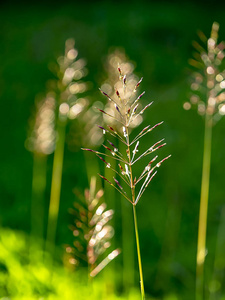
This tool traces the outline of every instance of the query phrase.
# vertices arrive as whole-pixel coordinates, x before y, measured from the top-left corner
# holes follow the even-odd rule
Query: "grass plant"
[[[115,87],[116,91],[116,99],[109,96],[106,92],[102,91],[102,92],[107,98],[109,102],[113,103],[114,109],[111,113],[98,109],[106,116],[116,121],[118,130],[109,125],[105,127],[99,126],[102,131],[125,145],[125,152],[121,152],[111,140],[107,140],[108,144],[106,145],[103,144],[104,148],[108,150],[108,153],[103,153],[87,148],[82,149],[88,151],[95,153],[105,164],[107,168],[111,169],[114,174],[113,181],[114,183],[99,173],[100,177],[117,190],[126,200],[132,204],[133,210],[134,227],[135,233],[140,280],[141,298],[145,300],[145,292],[141,256],[136,207],[142,195],[157,172],[156,169],[160,167],[163,162],[171,156],[169,155],[157,163],[156,162],[158,156],[153,157],[147,164],[142,172],[136,177],[133,170],[134,165],[140,161],[140,160],[166,145],[163,139],[158,141],[138,156],[137,155],[141,138],[163,123],[162,121],[151,127],[150,124],[143,129],[131,141],[130,131],[131,125],[152,103],[147,104],[144,108],[140,108],[140,104],[139,101],[144,94],[142,92],[137,98],[136,93],[142,79],[130,85],[128,76],[122,73],[122,69],[118,67],[119,76],[120,80],[120,84]],[[113,158],[118,162],[119,171],[113,168],[102,156]],[[120,183],[121,179],[126,185],[124,189]]]
[[[45,95],[47,96],[40,100],[36,99],[36,109],[35,116],[30,119],[30,132],[26,142],[27,149],[33,153],[33,167],[32,184],[31,207],[31,243],[30,248],[31,256],[32,258],[32,250],[33,240],[38,239],[42,245],[44,238],[44,217],[45,213],[44,209],[45,205],[45,191],[46,187],[47,165],[47,159],[48,155],[54,151],[55,141],[55,131],[54,127],[55,115],[55,99],[50,96],[52,95]],[[44,244],[42,246],[42,251],[43,249]]]
[[[49,209],[47,229],[46,246],[47,253],[48,252],[54,253],[55,242],[60,201],[61,187],[63,167],[64,153],[66,131],[66,127],[69,119],[76,119],[78,115],[82,112],[87,102],[84,98],[79,98],[79,95],[85,92],[88,86],[80,80],[87,74],[85,67],[86,62],[82,59],[77,59],[78,52],[74,47],[75,41],[72,39],[68,39],[65,44],[65,55],[58,58],[58,63],[52,66],[52,69],[58,79],[52,82],[52,90],[53,90],[57,105],[56,122],[56,131],[57,137],[53,163],[52,178]]]
[[[68,262],[72,265],[74,270],[84,267],[87,267],[89,277],[94,277],[105,268],[107,264],[120,254],[120,250],[116,249],[110,252],[111,241],[114,234],[114,228],[108,223],[113,217],[114,212],[112,209],[106,210],[107,206],[105,202],[101,201],[104,193],[102,189],[96,191],[96,178],[92,177],[90,184],[90,189],[85,190],[84,196],[79,193],[77,189],[74,191],[76,195],[76,201],[74,202],[74,206],[70,211],[74,218],[74,221],[70,228],[73,232],[74,240],[73,246],[66,246],[66,250],[68,257]],[[105,252],[109,252],[105,258],[103,256]]]
[[[218,37],[219,23],[213,22],[211,34],[209,39],[200,31],[199,36],[204,45],[207,44],[207,49],[199,43],[194,42],[194,45],[197,50],[195,58],[190,60],[190,64],[199,69],[199,72],[194,73],[194,80],[191,86],[193,93],[189,102],[184,104],[184,108],[190,109],[192,105],[197,105],[198,113],[204,117],[205,121],[205,127],[203,153],[202,175],[199,217],[197,250],[196,273],[196,300],[205,299],[205,293],[204,270],[205,258],[207,253],[206,248],[207,220],[209,195],[211,159],[212,137],[212,128],[225,113],[225,70],[221,70],[223,67],[224,52],[225,46],[224,42],[218,43]]]
[[[130,228],[129,224],[132,224],[132,214],[126,212],[130,209],[128,202],[120,201],[119,208],[123,217],[122,220],[117,214],[113,221],[117,224],[121,222],[120,226],[122,230],[122,246],[123,250],[122,254],[123,258],[123,265],[122,272],[123,288],[125,291],[134,285],[135,280],[134,267],[135,248],[134,247],[135,241],[133,236],[129,234]],[[138,77],[134,73],[135,63],[130,60],[126,54],[124,48],[117,48],[107,55],[104,66],[107,77],[101,86],[101,90],[103,90],[112,98],[117,97],[116,92],[114,87],[120,85],[120,80],[118,77],[118,64],[129,78],[129,84],[131,84],[138,81]],[[112,190],[110,186],[106,185],[104,189],[107,201],[114,210],[118,205],[116,202],[116,190]],[[107,124],[111,126],[115,129],[120,130],[120,125],[116,120],[111,118],[104,114],[103,115],[103,124]],[[140,114],[131,124],[130,131],[141,123],[143,119]],[[113,112],[114,107],[112,102],[107,102],[104,106],[104,110],[107,112]],[[107,159],[113,169],[117,169],[118,167],[116,161],[113,157]],[[105,166],[104,175],[107,179],[110,176],[111,170]],[[117,147],[124,151],[122,142],[117,141],[116,147]],[[124,186],[122,181],[120,186]],[[106,153],[109,150],[105,149]]]

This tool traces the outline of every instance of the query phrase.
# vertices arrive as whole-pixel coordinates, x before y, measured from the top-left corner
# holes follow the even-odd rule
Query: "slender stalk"
[[[106,295],[109,291],[113,292],[115,290],[116,286],[116,275],[117,277],[116,270],[116,264],[120,263],[116,261],[111,266],[111,271],[110,269],[106,269],[104,273],[106,286],[105,284]],[[115,211],[116,211],[116,192],[113,188],[112,190],[110,185],[105,185],[104,188],[104,197],[106,202],[109,207]],[[116,244],[115,240],[116,232],[118,228],[116,225],[119,220],[116,221],[115,218],[118,216],[113,216],[115,217],[111,220],[111,224],[115,231],[114,237],[112,238],[111,243],[113,249],[114,249]],[[112,158],[107,161],[110,163],[111,167],[116,168],[116,161]],[[109,168],[105,167],[104,172],[105,170],[105,177],[111,176],[110,175],[111,171]]]
[[[33,154],[33,168],[32,185],[32,189],[31,212],[31,235],[30,256],[32,261],[34,259],[33,250],[33,243],[38,237],[40,245],[42,251],[43,250],[44,230],[44,194],[46,186],[46,171],[47,155],[35,152]]]
[[[132,224],[132,217],[133,219],[130,203],[127,202],[129,201],[123,201],[122,196],[121,199],[121,212],[123,217],[122,218],[122,246],[123,252],[122,250],[123,258],[123,285],[126,293],[130,288],[134,286],[135,273],[134,270],[134,256],[135,258],[134,247],[135,239],[133,235],[129,234],[130,230],[130,224]]]
[[[138,262],[139,266],[140,282],[141,292],[142,300],[146,299],[145,298],[144,283],[143,276],[142,265],[141,258],[140,247],[139,240],[138,227],[136,213],[136,207],[137,206],[133,205],[133,209],[134,223],[135,228],[136,244],[137,248]]]
[[[130,175],[130,184],[132,196],[133,209],[134,223],[135,229],[136,243],[138,259],[139,271],[140,280],[140,284],[142,300],[146,299],[145,298],[144,284],[142,267],[141,256],[140,247],[138,230],[138,226],[136,214],[135,195],[135,185],[133,179],[132,168],[131,155],[129,139],[129,133],[128,128],[129,127],[125,126],[127,134],[127,147],[128,147],[127,151],[129,163]]]
[[[224,204],[221,210],[220,221],[218,228],[217,238],[215,254],[213,270],[213,274],[211,279],[211,283],[213,282],[217,284],[217,288],[215,289],[211,289],[210,292],[209,296],[209,300],[214,300],[221,299],[222,297],[222,291],[224,279],[225,258],[224,256],[225,240],[225,206]]]
[[[126,201],[122,201],[124,200],[122,194],[121,197],[121,211],[122,219],[121,217],[122,225],[122,244],[123,266],[122,273],[123,286],[125,293],[130,289],[130,287],[134,286],[135,277],[134,274],[135,274],[134,267],[134,236],[129,234],[130,230],[130,225],[132,222],[132,218],[133,218],[130,205],[131,204]],[[120,141],[118,141],[119,144],[118,149],[119,147],[121,153],[126,153],[126,149],[124,144]],[[125,189],[126,189],[126,184],[123,180],[123,182],[121,182],[121,186]]]
[[[58,131],[58,138],[54,155],[53,166],[52,179],[50,199],[47,230],[46,245],[46,250],[50,252],[50,254],[54,255],[55,242],[56,234],[57,224],[59,209],[61,189],[62,173],[63,164],[64,150],[65,137],[66,121],[64,120],[58,120],[57,133]]]
[[[198,238],[197,253],[196,276],[196,300],[204,299],[204,267],[206,252],[206,243],[207,221],[208,201],[209,191],[210,173],[211,155],[212,133],[212,116],[206,113],[205,120],[205,132],[204,139],[203,162],[202,176],[201,189],[200,207],[199,216]]]

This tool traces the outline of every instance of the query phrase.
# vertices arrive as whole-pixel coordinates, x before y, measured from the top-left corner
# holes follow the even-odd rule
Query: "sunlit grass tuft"
[[[84,195],[82,195],[76,190],[74,191],[76,195],[76,200],[73,208],[68,211],[73,215],[74,221],[70,226],[74,237],[74,241],[72,246],[68,245],[66,247],[67,259],[69,263],[74,271],[78,270],[83,267],[86,267],[88,276],[94,277],[106,267],[109,262],[110,262],[120,254],[120,249],[111,250],[111,241],[114,234],[114,228],[109,223],[115,213],[112,209],[106,210],[107,206],[105,202],[101,201],[104,193],[102,189],[96,191],[96,178],[93,176],[90,185],[90,189],[86,189]]]
[[[85,148],[84,150],[95,153],[100,160],[104,162],[105,166],[111,170],[114,175],[111,180],[100,174],[98,175],[120,193],[126,200],[132,204],[133,208],[134,225],[135,231],[139,270],[140,278],[140,283],[142,299],[145,299],[144,283],[141,256],[136,210],[136,206],[140,200],[144,192],[157,172],[157,168],[159,168],[164,161],[170,157],[170,155],[156,163],[158,155],[148,160],[147,164],[139,175],[134,175],[133,166],[141,160],[147,157],[164,146],[165,146],[164,139],[159,140],[140,154],[138,155],[140,142],[141,138],[163,123],[163,122],[158,123],[153,126],[148,125],[143,129],[134,137],[131,140],[130,130],[131,124],[140,116],[144,113],[144,112],[152,103],[147,104],[144,108],[140,108],[140,100],[145,93],[141,93],[138,97],[136,93],[140,84],[141,84],[142,78],[137,82],[133,82],[130,86],[128,76],[122,73],[122,69],[118,66],[119,83],[115,88],[116,97],[114,98],[110,97],[106,92],[101,91],[112,105],[114,109],[109,112],[99,109],[104,115],[113,120],[117,127],[109,125],[104,127],[99,125],[105,135],[106,133],[109,138],[103,146],[108,152],[104,153],[94,150]],[[123,144],[126,150],[124,151],[117,148],[114,141],[112,143],[112,138]],[[118,171],[106,160],[109,158],[113,158],[118,164]],[[122,180],[125,185],[124,189],[120,183]]]

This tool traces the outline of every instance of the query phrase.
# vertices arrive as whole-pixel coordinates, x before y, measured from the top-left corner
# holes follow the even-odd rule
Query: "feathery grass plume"
[[[203,45],[198,44],[200,43],[194,42],[193,45],[197,51],[194,55],[194,58],[189,60],[190,65],[191,65],[197,69],[197,71],[193,73],[193,78],[191,86],[192,93],[190,98],[190,102],[184,102],[184,109],[189,110],[192,106],[197,108],[197,110],[200,115],[205,116],[209,115],[214,125],[225,113],[225,75],[224,56],[225,42],[218,43],[218,38],[219,24],[214,21],[212,28],[211,35],[209,39],[201,32],[199,32],[199,36]]]
[[[57,137],[54,155],[51,190],[48,219],[46,243],[46,249],[53,254],[54,252],[54,246],[56,233],[60,199],[63,162],[66,127],[68,119],[76,119],[83,111],[87,104],[87,100],[80,96],[86,91],[88,87],[86,83],[81,80],[87,74],[86,63],[84,59],[77,59],[78,55],[78,51],[74,47],[75,41],[72,39],[68,39],[65,44],[65,52],[64,56],[59,57],[57,63],[51,65],[51,69],[55,74],[57,79],[51,82],[51,88],[54,92],[57,105],[56,110],[56,129]]]
[[[208,201],[210,176],[211,156],[212,134],[212,128],[216,123],[225,113],[225,68],[224,70],[225,43],[223,42],[218,43],[218,37],[219,23],[214,22],[212,26],[211,36],[208,40],[202,32],[199,33],[200,40],[207,46],[202,46],[198,43],[194,41],[194,45],[197,51],[195,58],[190,60],[190,64],[199,69],[194,75],[194,79],[191,88],[193,92],[189,102],[184,103],[184,109],[190,109],[192,105],[197,105],[198,113],[204,117],[205,121],[204,147],[203,152],[203,163],[201,189],[198,235],[197,257],[196,268],[196,300],[204,299],[204,267],[206,252],[206,239],[207,221]]]
[[[32,256],[33,250],[32,252],[33,239],[39,238],[41,244],[44,239],[44,196],[46,185],[46,177],[47,169],[46,171],[47,156],[53,152],[55,147],[55,105],[56,105],[54,97],[53,98],[51,94],[47,94],[46,97],[40,99],[36,98],[35,105],[36,103],[35,115],[30,118],[30,132],[27,139],[25,143],[26,148],[33,153],[33,168],[32,185],[31,208],[31,247],[30,251]]]
[[[143,114],[144,112],[152,103],[147,104],[144,108],[139,108],[140,104],[139,101],[143,94],[137,95],[137,90],[142,80],[142,79],[132,85],[128,85],[129,79],[126,75],[123,75],[121,68],[118,67],[119,76],[121,84],[120,86],[116,87],[116,98],[112,99],[105,91],[104,94],[110,102],[112,102],[114,106],[114,113],[108,113],[103,110],[99,110],[104,114],[108,114],[111,118],[117,122],[118,130],[109,125],[104,127],[100,127],[109,137],[107,144],[108,153],[103,153],[90,149],[84,148],[83,150],[89,151],[94,153],[103,161],[107,168],[111,169],[115,176],[110,180],[105,177],[100,175],[104,180],[118,191],[126,200],[132,204],[133,208],[134,223],[137,249],[142,299],[145,299],[144,284],[142,268],[138,228],[136,213],[136,206],[144,192],[153,178],[157,173],[156,169],[160,167],[163,162],[170,157],[170,155],[166,157],[158,162],[156,162],[158,156],[148,158],[152,153],[166,145],[163,139],[159,140],[139,155],[139,144],[142,137],[150,132],[155,128],[162,124],[162,122],[158,123],[153,126],[148,125],[138,133],[135,137],[131,139],[130,132],[131,125],[137,117]],[[144,169],[140,174],[135,176],[133,169],[134,164],[138,163],[143,158],[147,158],[147,163]],[[126,150],[122,153],[111,140],[111,136],[115,138],[125,145]],[[112,157],[116,160],[119,167],[119,171],[111,167],[110,163],[107,162],[108,157]],[[127,190],[123,189],[120,183],[122,181],[127,185]]]
[[[82,266],[88,266],[88,274],[92,277],[96,276],[102,269],[120,253],[120,249],[116,249],[110,252],[109,251],[111,244],[110,240],[111,240],[114,234],[114,230],[112,226],[108,224],[113,217],[114,212],[112,209],[106,210],[107,206],[101,199],[104,193],[102,189],[101,189],[96,192],[96,178],[92,177],[89,190],[85,190],[84,196],[80,195],[76,190],[74,191],[78,199],[74,204],[74,208],[69,211],[74,217],[74,224],[70,226],[75,239],[72,247],[68,245],[66,248],[67,256],[70,264],[76,269]],[[108,253],[104,259],[103,254],[107,251]]]
[[[54,152],[55,144],[55,125],[54,127],[55,121],[55,110],[56,102],[53,96],[49,93],[44,97],[40,99],[36,99],[35,104],[35,115],[30,118],[30,132],[26,141],[26,148],[30,151],[34,153],[38,153],[41,155],[48,155]]]
[[[123,49],[115,49],[115,51],[109,54],[106,60],[105,65],[105,69],[107,73],[108,77],[101,86],[100,90],[109,100],[104,107],[104,111],[109,114],[103,114],[104,123],[116,128],[121,129],[116,119],[109,116],[110,115],[115,116],[115,103],[113,99],[117,99],[120,98],[119,90],[123,87],[123,83],[122,83],[120,78],[118,78],[118,67],[127,75],[122,79],[125,81],[127,94],[129,90],[131,94],[133,87],[138,80],[138,77],[133,73],[135,66],[134,62],[130,61],[127,56]],[[137,127],[141,123],[143,119],[141,115],[138,115],[133,121],[130,125],[130,129]],[[129,77],[129,80],[126,79]]]

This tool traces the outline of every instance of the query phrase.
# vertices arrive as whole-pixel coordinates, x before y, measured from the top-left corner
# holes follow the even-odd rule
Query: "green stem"
[[[58,138],[54,155],[53,166],[52,179],[49,210],[47,230],[46,245],[46,250],[50,252],[50,254],[54,255],[55,242],[56,234],[57,224],[59,209],[61,189],[62,173],[63,166],[64,148],[65,138],[66,120],[58,120],[58,125],[57,129],[58,134]]]
[[[130,230],[130,225],[132,222],[132,214],[130,204],[128,201],[124,201],[124,197],[122,195],[121,197],[121,210],[122,220],[121,218],[122,224],[122,245],[123,267],[122,272],[123,286],[125,293],[134,285],[135,277],[134,259],[135,255],[134,250],[134,236],[129,234]],[[125,153],[126,149],[123,143],[119,141],[119,146],[118,148],[120,149],[121,153]],[[125,182],[121,182],[121,186],[126,190]]]
[[[142,264],[141,260],[140,245],[139,240],[138,227],[136,213],[136,207],[137,206],[133,205],[133,210],[134,222],[135,228],[136,242],[137,248],[138,262],[139,266],[140,282],[141,292],[142,300],[146,299],[145,298],[144,283],[143,277]]]
[[[104,274],[105,274],[105,278],[106,286],[111,287],[108,289],[112,291],[115,290],[116,284],[116,269],[117,259],[111,266],[111,268],[106,270]],[[115,189],[110,189],[112,188],[108,184],[104,186],[104,197],[105,201],[110,209],[113,209],[113,211],[116,211],[116,193]],[[119,220],[116,221],[115,218],[118,216],[114,214],[114,216],[112,220],[111,219],[111,224],[115,231],[115,233],[114,237],[111,241],[111,245],[114,250],[116,242],[115,241],[116,233],[118,229],[117,225]],[[116,163],[115,159],[111,158],[112,159],[108,158],[107,162],[110,163],[111,167],[116,170]],[[111,172],[110,168],[105,167],[104,172],[106,178],[110,178],[111,174]]]
[[[222,297],[222,291],[224,279],[225,258],[224,256],[225,242],[225,205],[222,206],[221,212],[220,221],[218,229],[217,240],[216,244],[215,257],[214,262],[213,273],[211,281],[217,284],[217,288],[215,289],[211,289],[210,291],[209,300],[214,300],[221,299]]]
[[[140,245],[139,240],[138,227],[136,214],[135,195],[135,186],[133,178],[132,170],[131,157],[131,152],[129,140],[129,133],[128,126],[125,126],[127,135],[127,151],[129,163],[130,175],[130,185],[132,197],[133,209],[134,223],[135,229],[136,243],[138,259],[139,270],[140,282],[141,292],[142,300],[146,299],[145,298],[144,284],[142,267],[141,258]]]
[[[31,216],[31,237],[30,254],[31,260],[35,259],[33,251],[33,245],[37,238],[40,244],[42,250],[43,250],[44,230],[44,194],[46,186],[46,169],[47,155],[35,152],[33,154],[33,172],[32,181]]]
[[[200,207],[199,216],[198,238],[197,253],[196,276],[196,300],[204,299],[204,267],[206,252],[206,243],[207,221],[208,202],[209,190],[210,175],[211,155],[212,133],[212,116],[206,113],[205,120],[205,131],[204,140],[203,163],[202,175],[201,190]]]
[[[134,277],[135,279],[134,270],[134,256],[135,258],[134,249],[134,236],[129,234],[130,230],[130,225],[132,222],[132,213],[131,209],[130,204],[128,201],[124,201],[124,199],[121,199],[121,212],[123,217],[122,218],[122,246],[123,252],[122,250],[123,260],[123,271],[122,269],[123,277],[123,285],[125,292],[129,290],[134,284]]]

